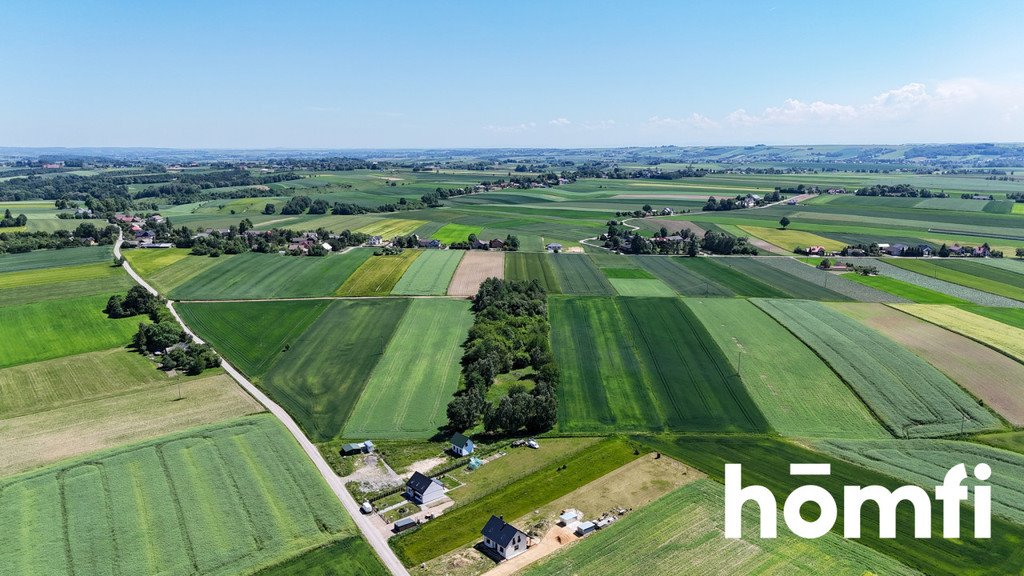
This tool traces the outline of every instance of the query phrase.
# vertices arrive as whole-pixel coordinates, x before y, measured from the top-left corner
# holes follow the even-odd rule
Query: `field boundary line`
[[[254,385],[224,359],[221,357],[221,366],[240,386],[277,418],[288,430],[313,462],[324,479],[340,501],[363,536],[374,549],[386,568],[395,576],[409,576],[409,572],[388,545],[386,540],[360,511],[359,506],[345,487],[340,477],[336,474],[323,457],[319,450],[305,435],[288,413]],[[174,308],[172,301],[167,301],[167,308],[183,330],[201,344],[205,343],[184,322]],[[125,259],[122,265],[131,277],[153,295],[159,295],[158,291],[147,283],[133,270]],[[114,256],[120,259],[123,233],[119,231],[119,236],[114,248]]]

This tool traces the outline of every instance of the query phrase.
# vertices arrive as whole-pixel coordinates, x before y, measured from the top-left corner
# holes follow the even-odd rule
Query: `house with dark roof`
[[[473,453],[475,447],[473,441],[468,437],[460,433],[455,433],[450,440],[452,453],[461,457],[467,456]]]
[[[434,239],[422,239],[417,241],[420,248],[433,249],[437,249],[441,248],[441,241]]]
[[[436,479],[427,476],[417,471],[410,478],[407,483],[405,494],[408,499],[418,504],[424,504],[438,500],[444,496],[445,489],[442,483]]]
[[[529,543],[529,538],[527,534],[510,524],[506,523],[502,517],[492,515],[482,530],[483,544],[503,559],[510,559],[521,554],[527,550]]]
[[[494,249],[504,249],[505,243],[503,240],[496,238],[489,240],[489,248]]]

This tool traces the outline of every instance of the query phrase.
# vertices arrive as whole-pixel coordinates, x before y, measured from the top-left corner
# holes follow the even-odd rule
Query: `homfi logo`
[[[932,537],[932,502],[925,489],[910,484],[893,490],[876,485],[872,486],[843,486],[843,520],[844,538],[861,538],[861,509],[866,502],[876,502],[880,514],[879,538],[896,538],[896,506],[905,501],[912,506],[914,519],[914,538],[923,539]],[[768,488],[758,485],[742,486],[742,464],[725,464],[725,537],[733,539],[742,538],[742,510],[745,503],[752,502],[759,508],[761,538],[777,538],[778,506],[775,497]],[[806,484],[793,491],[784,501],[783,514],[786,525],[793,534],[806,539],[819,538],[832,530],[838,517],[837,504],[831,493],[821,486]],[[969,500],[969,489],[962,483],[968,478],[967,467],[961,462],[946,473],[942,484],[934,488],[935,499],[943,504],[943,538],[960,538],[960,502]],[[974,538],[991,538],[991,486],[976,485],[973,489],[974,521]],[[790,464],[790,476],[818,477],[831,475],[830,464]],[[804,520],[799,511],[805,503],[814,503],[820,508],[820,514],[815,520]],[[992,474],[989,464],[981,463],[974,467],[973,474],[978,481],[987,481]]]

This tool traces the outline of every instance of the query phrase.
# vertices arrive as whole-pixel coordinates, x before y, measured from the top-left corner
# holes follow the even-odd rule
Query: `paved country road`
[[[244,389],[285,425],[315,465],[355,522],[357,526],[391,573],[396,576],[408,576],[409,573],[388,545],[386,539],[374,528],[369,519],[360,512],[359,506],[346,489],[340,477],[334,472],[313,443],[307,438],[299,427],[286,411],[274,402],[225,360],[221,358],[221,367]],[[152,294],[159,295],[157,291],[140,277],[131,267],[128,262],[124,260],[123,267],[134,280]],[[200,343],[204,343],[182,320],[173,306],[173,302],[168,301],[167,307],[184,331]],[[119,237],[114,246],[114,257],[120,258],[123,235],[119,233]]]

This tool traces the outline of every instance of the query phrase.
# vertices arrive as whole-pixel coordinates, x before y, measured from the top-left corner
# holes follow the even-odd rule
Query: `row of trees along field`
[[[551,429],[557,421],[557,400],[555,393],[559,380],[559,372],[550,348],[546,294],[537,281],[514,281],[490,278],[481,285],[473,304],[474,322],[469,332],[462,361],[463,390],[448,404],[449,428],[462,431],[473,427],[482,416],[486,432],[514,434],[525,429],[529,434]],[[486,401],[487,394],[497,375],[532,366],[535,372],[532,376],[535,386],[531,391],[519,383],[514,384],[496,406]]]
[[[104,311],[110,318],[124,318],[138,316],[148,316],[152,323],[140,323],[137,331],[133,338],[132,346],[142,354],[161,354],[160,367],[165,370],[178,369],[190,375],[200,374],[205,369],[220,366],[220,361],[213,349],[207,345],[194,342],[184,331],[166,308],[164,299],[149,292],[141,286],[136,285],[129,289],[126,295],[115,294],[109,298]]]
[[[39,249],[57,249],[87,246],[94,242],[101,245],[114,243],[118,235],[119,228],[114,225],[99,227],[92,223],[86,222],[81,224],[73,230],[58,230],[51,232],[38,231],[34,232],[23,231],[19,232],[0,232],[0,254],[9,253],[23,253]]]

